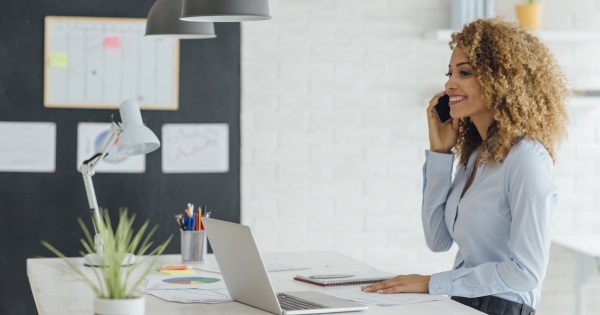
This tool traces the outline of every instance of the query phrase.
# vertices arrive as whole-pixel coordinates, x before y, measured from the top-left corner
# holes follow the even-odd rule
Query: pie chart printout
[[[216,278],[202,277],[173,277],[175,278],[170,278],[164,279],[161,281],[171,284],[181,284],[185,285],[196,284],[207,284],[214,283],[219,281],[221,280]]]

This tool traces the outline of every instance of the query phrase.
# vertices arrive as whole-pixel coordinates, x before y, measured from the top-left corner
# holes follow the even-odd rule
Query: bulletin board
[[[118,108],[120,103],[126,99],[135,99],[143,110],[178,110],[179,72],[179,40],[175,38],[155,37],[144,37],[146,20],[142,18],[108,18],[86,17],[45,16],[44,75],[44,107],[106,109]]]

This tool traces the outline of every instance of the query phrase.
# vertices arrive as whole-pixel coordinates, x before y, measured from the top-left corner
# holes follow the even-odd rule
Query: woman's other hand
[[[425,275],[412,274],[410,275],[400,275],[388,280],[361,287],[361,290],[365,292],[375,292],[383,294],[396,293],[429,293],[429,284],[431,276]]]
[[[444,92],[438,92],[431,100],[427,109],[428,126],[429,132],[430,150],[434,152],[443,153],[450,153],[457,141],[458,137],[458,119],[452,118],[444,123],[440,123],[435,112],[434,107],[438,102],[438,98],[444,95]]]

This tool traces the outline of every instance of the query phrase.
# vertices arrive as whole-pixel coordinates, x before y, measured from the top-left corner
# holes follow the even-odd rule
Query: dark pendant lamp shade
[[[269,10],[268,0],[183,0],[181,15],[181,20],[188,21],[223,22],[236,22],[249,21],[266,20],[271,18]]]
[[[182,39],[204,39],[216,37],[213,23],[209,22],[190,22],[180,20],[182,0],[156,0],[148,14],[146,25],[146,36],[155,36],[176,37]]]

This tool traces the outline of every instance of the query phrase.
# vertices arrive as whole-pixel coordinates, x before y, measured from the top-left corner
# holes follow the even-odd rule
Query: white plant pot
[[[111,299],[95,298],[94,303],[94,315],[144,315],[145,311],[145,300],[143,296],[138,297],[130,299]]]

